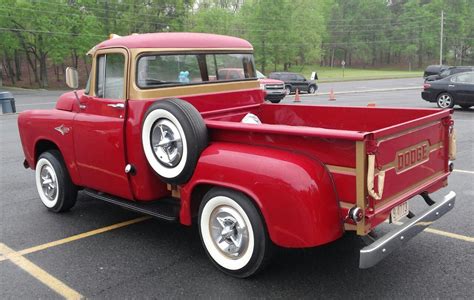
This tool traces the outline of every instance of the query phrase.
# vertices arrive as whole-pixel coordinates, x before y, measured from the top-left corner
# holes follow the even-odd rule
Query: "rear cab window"
[[[252,54],[234,53],[213,54],[205,53],[191,53],[189,54],[144,54],[139,57],[137,63],[136,85],[142,89],[197,84],[213,83],[221,81],[232,81],[256,79],[256,72]]]

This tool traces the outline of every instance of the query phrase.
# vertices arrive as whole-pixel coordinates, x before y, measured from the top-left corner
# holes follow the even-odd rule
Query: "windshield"
[[[261,73],[261,72],[257,70],[256,72],[258,80],[259,79],[264,79],[267,77]]]
[[[177,54],[155,55],[146,55],[139,57],[137,65],[137,85],[141,88],[154,88],[164,86],[186,85],[191,84],[197,84],[215,81],[229,81],[244,80],[256,78],[256,73],[253,59],[253,55],[236,53],[220,54]]]

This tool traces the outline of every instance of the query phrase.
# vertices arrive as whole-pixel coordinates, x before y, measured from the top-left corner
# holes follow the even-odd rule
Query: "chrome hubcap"
[[[226,256],[233,259],[238,259],[245,253],[248,247],[249,236],[247,227],[239,213],[233,208],[225,206],[217,208],[211,215],[211,235],[215,244],[220,251]]]
[[[41,168],[40,174],[41,180],[41,185],[44,196],[49,200],[53,201],[55,198],[57,194],[58,190],[57,179],[54,171],[50,166],[46,165]]]
[[[152,131],[151,136],[151,142],[154,152],[160,163],[167,167],[175,167],[180,161],[182,156],[183,150],[183,145],[181,137],[178,129],[173,123],[166,119],[160,119],[155,125]]]
[[[445,107],[449,107],[451,104],[451,97],[448,95],[442,95],[438,100],[439,106],[445,108]]]

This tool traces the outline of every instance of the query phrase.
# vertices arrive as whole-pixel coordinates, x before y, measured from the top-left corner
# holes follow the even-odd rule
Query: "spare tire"
[[[194,106],[187,102],[179,99],[169,99],[165,100],[158,100],[149,107],[144,117],[142,127],[142,144],[145,155],[149,164],[156,173],[165,182],[171,184],[179,184],[186,183],[191,177],[193,173],[200,155],[208,143],[207,129],[201,115]]]

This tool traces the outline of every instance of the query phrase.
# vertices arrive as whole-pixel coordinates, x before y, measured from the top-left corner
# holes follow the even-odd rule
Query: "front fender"
[[[223,143],[213,143],[202,153],[191,181],[182,187],[181,194],[182,205],[180,219],[183,224],[191,224],[191,195],[194,188],[202,184],[221,186],[241,191],[254,200],[264,219],[271,239],[277,246],[298,248],[311,247],[327,243],[341,237],[343,233],[343,226],[337,197],[331,176],[323,164],[316,160],[304,155],[277,149],[239,144]]]

